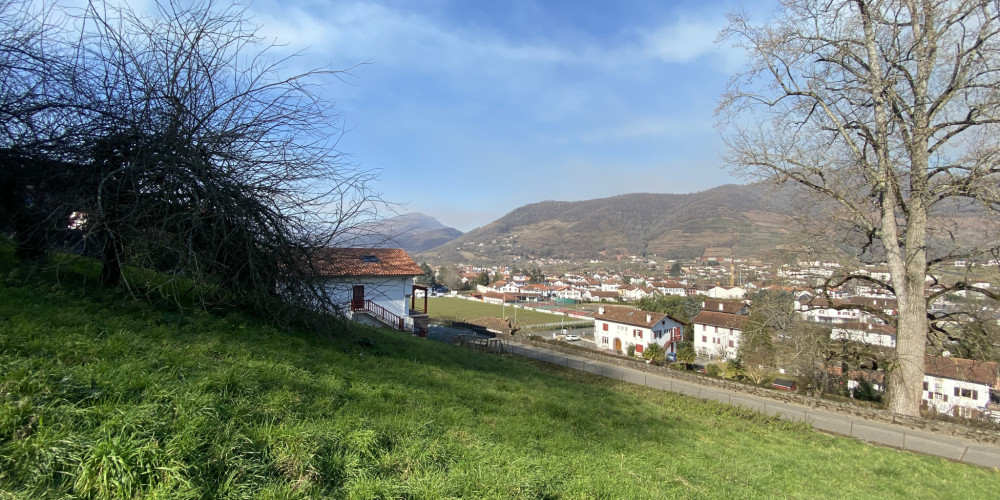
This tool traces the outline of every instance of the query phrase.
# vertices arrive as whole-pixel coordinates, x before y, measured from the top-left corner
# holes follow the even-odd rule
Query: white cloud
[[[715,40],[722,25],[716,20],[710,21],[704,20],[694,21],[682,20],[674,24],[662,26],[657,29],[640,34],[645,53],[667,63],[685,63],[717,51]]]

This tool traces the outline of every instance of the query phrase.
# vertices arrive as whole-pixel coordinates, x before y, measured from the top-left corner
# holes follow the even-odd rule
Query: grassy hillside
[[[74,287],[35,277],[26,284],[18,274],[0,276],[0,498],[654,498],[677,497],[704,498],[985,498],[1000,490],[1000,473],[829,436],[745,410],[646,389],[517,358],[486,355],[385,331],[352,329],[331,340],[303,332],[282,332],[242,314],[177,313],[113,295],[96,298]]]

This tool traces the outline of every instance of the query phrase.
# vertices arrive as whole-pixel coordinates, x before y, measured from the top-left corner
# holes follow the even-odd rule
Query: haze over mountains
[[[579,259],[608,257],[620,253],[635,255],[654,255],[670,258],[688,258],[702,256],[707,249],[740,255],[780,245],[788,236],[787,217],[763,207],[762,201],[768,196],[769,206],[782,206],[782,200],[777,200],[762,187],[755,185],[725,185],[698,193],[680,194],[635,193],[599,199],[571,202],[547,201],[526,205],[483,227],[476,229],[425,253],[424,257],[449,261],[463,261],[517,257],[541,257]]]
[[[656,256],[661,259],[686,259],[700,257],[795,257],[802,247],[801,228],[791,217],[804,209],[795,200],[795,186],[776,190],[757,184],[742,185],[730,184],[695,193],[681,194],[634,193],[605,198],[572,202],[546,201],[525,205],[486,225],[464,234],[423,214],[409,214],[388,220],[394,241],[419,259],[440,262],[510,262],[518,258],[546,258],[576,260],[610,259],[618,255]],[[1000,226],[994,218],[974,207],[941,207],[935,219],[945,231],[930,240],[931,248],[946,249],[971,243],[1000,231]],[[824,248],[841,247],[845,237],[834,230]],[[807,221],[811,226],[826,228],[820,217]],[[806,212],[823,212],[814,202],[806,205]],[[857,251],[844,246],[842,250],[853,255]]]
[[[414,212],[387,219],[381,223],[381,230],[391,238],[387,244],[379,246],[396,246],[402,248],[411,254],[423,252],[442,245],[463,235],[458,229],[446,226],[433,217],[418,212]]]

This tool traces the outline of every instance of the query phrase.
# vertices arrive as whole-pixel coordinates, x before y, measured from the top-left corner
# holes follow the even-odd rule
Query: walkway
[[[805,422],[817,430],[851,437],[872,443],[949,459],[985,467],[1000,468],[1000,447],[978,443],[957,437],[940,435],[809,407],[736,392],[716,387],[708,387],[658,374],[654,374],[536,347],[511,342],[508,347],[509,353],[556,364],[602,376],[658,389],[750,408],[764,413],[777,415],[788,420]]]

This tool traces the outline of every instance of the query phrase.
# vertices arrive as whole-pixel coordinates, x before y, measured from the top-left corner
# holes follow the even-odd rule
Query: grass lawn
[[[998,472],[825,435],[748,410],[657,391],[514,357],[488,355],[387,331],[354,328],[328,340],[306,332],[283,332],[242,314],[177,313],[123,298],[94,298],[79,289],[36,278],[29,284],[0,272],[0,499],[17,498],[558,498],[962,498],[994,498],[1000,487]]]
[[[559,323],[562,318],[569,324],[580,322],[572,318],[538,311],[521,309],[510,306],[504,306],[451,297],[430,297],[428,301],[428,313],[432,321],[466,321],[471,319],[487,317],[505,318],[514,318],[516,313],[517,324],[523,327],[540,324]]]

